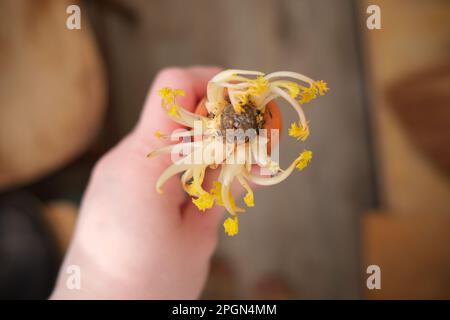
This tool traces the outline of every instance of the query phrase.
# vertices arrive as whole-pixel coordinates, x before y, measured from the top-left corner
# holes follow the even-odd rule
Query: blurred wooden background
[[[381,7],[382,30],[367,31],[366,24],[368,1],[334,0],[195,0],[191,1],[97,0],[82,2],[82,30],[68,32],[64,26],[66,0],[42,0],[38,6],[30,0],[10,0],[0,3],[3,27],[0,36],[0,120],[7,125],[0,127],[0,178],[5,188],[20,185],[47,205],[45,216],[56,233],[62,253],[67,246],[77,209],[74,204],[80,199],[92,166],[98,157],[121,139],[135,124],[154,76],[162,67],[204,64],[265,71],[286,70],[297,71],[326,81],[331,89],[327,95],[305,107],[313,132],[304,147],[314,150],[314,158],[309,169],[291,176],[287,181],[272,188],[258,190],[255,195],[256,206],[243,215],[239,236],[232,238],[222,236],[204,298],[448,298],[450,259],[448,231],[450,226],[450,184],[448,176],[447,116],[448,76],[433,78],[427,82],[430,89],[418,93],[409,86],[412,81],[437,69],[445,75],[450,57],[450,8],[447,0],[369,1]],[[365,291],[366,266],[375,263],[382,267],[382,291]],[[283,165],[296,156],[301,144],[284,134],[281,143]],[[421,104],[428,117],[416,131],[414,125],[422,113]],[[12,20],[19,26],[11,35],[8,31]]]
[[[362,222],[363,238],[363,258],[365,264],[378,264],[382,271],[382,290],[365,290],[366,297],[377,299],[450,299],[450,182],[449,178],[450,124],[450,2],[439,0],[430,1],[410,0],[392,1],[386,0],[362,1],[358,14],[364,20],[366,7],[370,4],[376,4],[381,8],[382,20],[382,30],[364,31],[364,48],[372,105],[373,123],[380,192],[380,210],[366,214]]]
[[[0,1],[0,190],[27,184],[56,170],[84,152],[92,143],[99,131],[105,111],[105,82],[104,66],[89,24],[85,20],[83,32],[72,32],[65,27],[67,6],[79,2],[66,0],[60,1],[45,0],[35,1],[24,0],[12,1]]]

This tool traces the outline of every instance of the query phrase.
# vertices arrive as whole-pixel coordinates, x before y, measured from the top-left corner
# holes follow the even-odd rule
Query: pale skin
[[[204,96],[207,83],[221,69],[214,67],[194,67],[189,68],[171,68],[163,70],[157,75],[144,106],[140,119],[134,130],[115,147],[101,158],[96,165],[83,198],[75,233],[61,269],[52,299],[194,299],[200,296],[208,274],[210,260],[217,244],[218,232],[224,232],[219,227],[223,220],[223,208],[217,206],[201,214],[182,190],[179,179],[172,177],[164,187],[162,196],[155,191],[155,183],[162,171],[171,164],[170,155],[153,159],[146,158],[146,153],[169,143],[158,139],[153,135],[157,129],[168,134],[180,126],[171,121],[161,106],[161,99],[157,93],[161,87],[182,88],[187,94],[179,99],[179,104],[191,111]],[[67,268],[72,265],[79,265],[81,273],[81,290],[70,290],[66,284],[68,276]],[[211,183],[212,177],[207,178],[206,186]]]

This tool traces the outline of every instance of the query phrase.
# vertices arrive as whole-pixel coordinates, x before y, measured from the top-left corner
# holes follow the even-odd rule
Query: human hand
[[[178,179],[172,178],[166,183],[162,196],[155,191],[156,179],[170,163],[170,155],[154,160],[146,159],[146,153],[165,144],[154,137],[155,130],[170,132],[180,127],[169,119],[160,105],[161,101],[157,93],[161,87],[182,88],[186,94],[179,99],[180,104],[192,111],[200,99],[204,97],[208,80],[220,70],[213,67],[194,67],[185,69],[175,68],[166,69],[159,73],[153,84],[140,119],[135,129],[96,164],[82,202],[76,230],[59,276],[57,284],[51,298],[58,299],[111,298],[142,299],[191,299],[199,297],[207,276],[210,258],[216,247],[219,223],[222,219],[222,207],[215,207],[201,214],[182,190]],[[81,290],[70,290],[66,285],[67,277],[66,268],[71,265],[79,266],[81,273]]]

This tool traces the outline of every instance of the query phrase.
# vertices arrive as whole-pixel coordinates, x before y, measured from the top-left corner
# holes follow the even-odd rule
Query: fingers
[[[190,73],[195,80],[193,81],[194,89],[195,93],[196,91],[197,102],[201,100],[202,98],[206,96],[207,83],[211,78],[222,70],[221,68],[214,66],[193,66],[185,69],[186,71]]]
[[[138,136],[143,137],[147,140],[153,138],[155,131],[159,130],[164,133],[170,133],[175,129],[182,127],[170,119],[166,112],[161,106],[161,98],[158,94],[159,90],[164,87],[169,87],[175,89],[181,89],[185,91],[185,96],[178,97],[178,103],[189,111],[193,112],[197,104],[206,94],[206,89],[208,81],[216,74],[221,71],[219,67],[202,67],[201,66],[186,68],[170,68],[164,69],[158,73],[152,85],[144,106],[141,116],[135,131]]]

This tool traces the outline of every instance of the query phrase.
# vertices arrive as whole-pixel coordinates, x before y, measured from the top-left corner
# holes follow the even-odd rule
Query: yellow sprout
[[[197,189],[194,184],[195,183],[189,183],[185,185],[185,189],[186,191],[189,195],[193,196],[198,194]]]
[[[165,105],[174,103],[174,93],[173,95],[174,90],[170,88],[167,87],[160,89],[159,92],[158,92],[163,101],[164,106]]]
[[[214,198],[210,193],[206,192],[202,192],[198,198],[196,199],[193,198],[192,201],[197,207],[200,211],[204,211],[207,209],[211,209],[214,204]]]
[[[320,95],[322,96],[330,89],[326,86],[328,85],[322,80],[318,81],[317,80],[314,84],[316,88],[317,88]]]
[[[248,207],[253,207],[254,205],[254,195],[252,191],[249,191],[244,198],[244,201]]]
[[[268,89],[268,85],[269,83],[267,79],[266,80],[263,76],[259,76],[254,80],[249,81],[251,85],[248,90],[248,93],[253,96],[257,96],[265,93]]]
[[[243,106],[248,104],[249,100],[248,95],[245,93],[238,93],[237,95],[236,93],[237,103],[238,104],[234,105],[234,108],[237,113],[241,113],[243,110]]]
[[[303,126],[300,122],[299,124],[295,123],[292,123],[290,128],[288,132],[290,136],[295,138],[298,140],[300,140],[304,141],[308,138],[309,134],[309,127],[307,126]]]
[[[313,85],[310,85],[310,87],[304,87],[303,86],[301,95],[302,97],[299,101],[300,104],[304,104],[309,102],[317,97],[317,93],[318,89]]]
[[[299,85],[293,82],[288,82],[286,85],[287,90],[288,88],[289,93],[292,98],[296,98],[299,94],[300,93],[300,89]]]
[[[232,218],[227,218],[223,224],[225,231],[229,236],[233,236],[237,234],[239,232],[238,223],[238,218],[236,217]]]
[[[165,107],[169,115],[173,117],[177,117],[178,115],[178,106],[175,102],[176,95],[177,96],[184,96],[185,94],[184,90],[180,89],[173,89],[166,87],[159,90],[159,95],[161,96],[162,100],[162,107]]]
[[[297,163],[296,167],[300,170],[302,170],[307,167],[312,158],[312,151],[306,150],[304,150],[299,156],[297,159]]]
[[[213,187],[210,191],[211,195],[213,195],[214,199],[215,199],[217,204],[223,206],[223,202],[221,193],[222,185],[220,182],[216,181],[213,182]]]
[[[168,114],[173,117],[177,117],[178,115],[178,106],[176,105],[172,105],[168,110]]]

